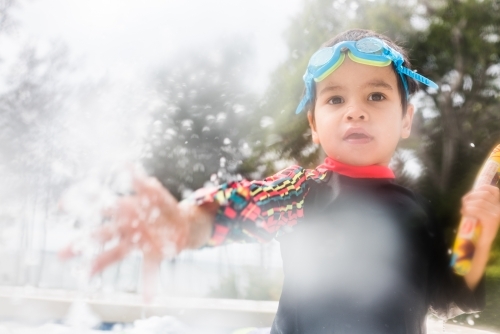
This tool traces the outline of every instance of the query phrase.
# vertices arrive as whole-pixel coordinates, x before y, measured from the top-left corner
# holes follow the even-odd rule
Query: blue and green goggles
[[[430,87],[437,89],[438,85],[429,79],[403,66],[404,60],[403,56],[380,39],[373,37],[367,37],[356,41],[346,41],[340,42],[331,47],[322,48],[315,53],[311,58],[303,78],[306,88],[305,93],[296,110],[296,114],[302,112],[306,106],[313,101],[315,93],[315,82],[320,82],[338,68],[343,62],[347,54],[350,59],[358,63],[374,66],[382,67],[390,65],[392,62],[396,71],[401,78],[406,94],[408,100],[409,94],[408,84],[405,75]]]

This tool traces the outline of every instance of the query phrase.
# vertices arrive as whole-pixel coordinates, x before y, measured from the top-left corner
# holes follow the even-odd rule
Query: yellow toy
[[[456,273],[460,275],[465,275],[470,271],[471,263],[475,250],[475,246],[481,232],[481,226],[477,220],[477,219],[469,217],[462,217],[454,244],[451,263]],[[500,143],[493,150],[481,169],[477,176],[473,187],[474,189],[485,184],[497,185],[499,183],[500,175]]]

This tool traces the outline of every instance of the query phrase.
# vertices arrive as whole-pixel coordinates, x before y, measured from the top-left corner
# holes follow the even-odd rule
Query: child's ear
[[[409,137],[410,136],[412,123],[414,112],[414,105],[409,103],[407,107],[406,113],[403,118],[402,125],[401,138],[405,139]]]
[[[310,109],[307,113],[308,121],[309,121],[309,125],[311,129],[312,139],[313,143],[318,144],[319,144],[319,138],[316,130],[314,116],[313,117],[313,113]]]

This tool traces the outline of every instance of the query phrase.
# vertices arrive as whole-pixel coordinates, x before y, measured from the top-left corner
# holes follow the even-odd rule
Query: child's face
[[[405,116],[403,116],[396,75],[391,66],[377,67],[355,63],[347,57],[342,65],[322,81],[316,84],[316,97],[314,119],[309,111],[308,116],[312,132],[313,142],[320,144],[327,155],[334,159],[347,164],[360,166],[375,165],[388,165],[395,150],[400,138],[407,138],[410,134],[413,112],[413,106],[409,104]]]

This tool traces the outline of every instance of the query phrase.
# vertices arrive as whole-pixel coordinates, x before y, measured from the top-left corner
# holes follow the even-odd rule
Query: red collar
[[[377,165],[363,166],[358,166],[348,165],[337,161],[331,158],[327,157],[324,162],[324,163],[319,166],[318,167],[327,169],[337,173],[343,175],[353,178],[387,178],[394,179],[395,177],[394,173],[389,167]]]

